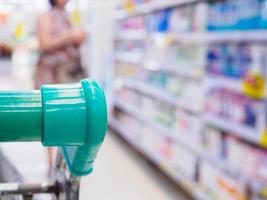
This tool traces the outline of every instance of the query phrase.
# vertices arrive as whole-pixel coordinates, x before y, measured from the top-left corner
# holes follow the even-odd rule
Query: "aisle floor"
[[[82,200],[155,200],[188,200],[189,198],[179,190],[177,186],[172,183],[163,175],[126,144],[125,142],[121,140],[111,132],[106,138],[103,146],[99,154],[99,156],[95,166],[95,170],[93,174],[82,179],[80,196]]]

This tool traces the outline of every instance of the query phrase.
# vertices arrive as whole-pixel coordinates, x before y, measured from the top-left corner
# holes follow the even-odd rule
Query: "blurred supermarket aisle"
[[[92,175],[82,178],[81,187],[81,199],[84,200],[89,199],[96,200],[100,199],[119,200],[146,200],[150,199],[157,200],[187,200],[189,198],[170,182],[167,178],[160,174],[158,172],[155,168],[150,165],[134,151],[128,147],[128,145],[119,139],[112,133],[108,135],[102,148],[95,166],[95,170]]]
[[[106,92],[107,100],[110,109],[109,116],[109,125],[115,133],[107,136],[96,163],[95,173],[82,179],[81,192],[82,199],[127,199],[160,199],[187,199],[179,190],[167,181],[160,172],[147,164],[146,159],[154,163],[165,175],[187,191],[192,198],[204,200],[267,200],[267,35],[267,0],[111,0],[81,0],[79,7],[76,0],[69,0],[68,12],[87,29],[90,36],[82,52],[84,66],[90,77],[100,82]],[[25,18],[23,23],[14,18],[14,30],[8,31],[7,27],[17,13],[17,5],[9,5],[13,8],[7,12],[0,9],[0,46],[2,41],[14,47],[10,56],[0,57],[0,90],[13,89],[32,89],[32,70],[40,49],[36,43],[36,34],[33,23],[24,23],[30,19],[36,19],[37,14],[47,8],[38,4],[42,8],[36,13],[28,12],[38,0],[23,0],[32,3],[24,5]],[[36,154],[23,159],[19,156],[27,153],[28,147],[24,148],[11,145],[10,158],[18,156],[19,168],[31,172],[33,164],[27,161],[32,158],[42,166],[34,166],[45,173],[44,168],[47,164],[44,149],[35,146]],[[25,32],[23,37],[14,37],[24,27],[30,30]],[[119,141],[117,136],[124,138],[128,143]],[[9,42],[3,35],[11,38]],[[18,4],[20,0],[12,0]]]
[[[33,88],[33,82],[32,80],[33,76],[32,76],[35,64],[35,55],[32,54],[28,51],[23,49],[21,50],[16,51],[11,59],[0,59],[0,80],[1,78],[0,86],[0,90],[9,90],[13,89],[20,90],[28,90]]]

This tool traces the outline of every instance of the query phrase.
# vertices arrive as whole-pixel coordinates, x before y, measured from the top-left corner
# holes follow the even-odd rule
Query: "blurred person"
[[[0,57],[6,58],[4,57],[10,58],[13,51],[13,47],[10,45],[6,43],[1,43],[0,41]]]
[[[68,0],[48,0],[51,6],[50,10],[40,16],[37,25],[37,34],[40,45],[40,55],[37,67],[35,74],[35,87],[39,89],[42,84],[46,84],[53,83],[51,84],[61,83],[74,82],[81,78],[85,75],[83,69],[81,65],[81,59],[79,47],[85,41],[86,37],[86,32],[80,28],[76,28],[72,25],[69,14],[64,10]]]
[[[69,16],[65,9],[68,0],[49,0],[50,6],[51,4],[51,9],[45,13],[41,15],[37,23],[37,34],[40,45],[40,55],[36,71],[34,76],[35,84],[35,88],[39,89],[41,85],[46,84],[55,84],[60,83],[75,82],[83,78],[85,74],[81,65],[81,59],[79,47],[85,41],[86,37],[86,32],[80,28],[75,28],[72,24]],[[53,149],[49,147],[48,152],[48,160],[49,168],[48,175],[50,175],[52,166],[53,154]]]

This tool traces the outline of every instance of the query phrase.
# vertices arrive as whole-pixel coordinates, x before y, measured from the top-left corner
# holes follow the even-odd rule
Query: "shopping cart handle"
[[[57,146],[61,148],[69,170],[73,176],[83,176],[92,172],[93,164],[100,147],[103,142],[107,128],[107,107],[104,92],[97,82],[87,79],[75,84],[51,85],[45,85],[41,87],[40,91],[36,91],[0,92],[0,142],[38,141],[42,141],[43,146]]]

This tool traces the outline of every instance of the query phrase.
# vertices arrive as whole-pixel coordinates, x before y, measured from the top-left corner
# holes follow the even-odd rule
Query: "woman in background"
[[[80,28],[76,28],[72,26],[70,18],[68,14],[65,10],[65,7],[68,1],[69,0],[49,0],[51,7],[49,11],[45,13],[39,18],[37,26],[37,33],[40,45],[40,56],[37,68],[35,75],[35,87],[39,89],[42,84],[46,84],[53,83],[51,84],[61,83],[74,82],[80,79],[84,76],[83,70],[81,64],[80,52],[79,48],[86,38],[86,32]]]
[[[86,34],[84,30],[72,26],[70,18],[68,14],[65,10],[65,7],[68,1],[69,0],[49,0],[51,7],[49,11],[40,16],[37,26],[37,34],[40,46],[40,55],[38,65],[35,74],[35,88],[39,89],[41,85],[46,84],[55,84],[60,83],[75,82],[85,77],[83,71],[81,64],[80,52],[79,48],[86,38]],[[48,152],[49,175],[50,175],[52,166],[53,154],[53,149],[49,147]]]

